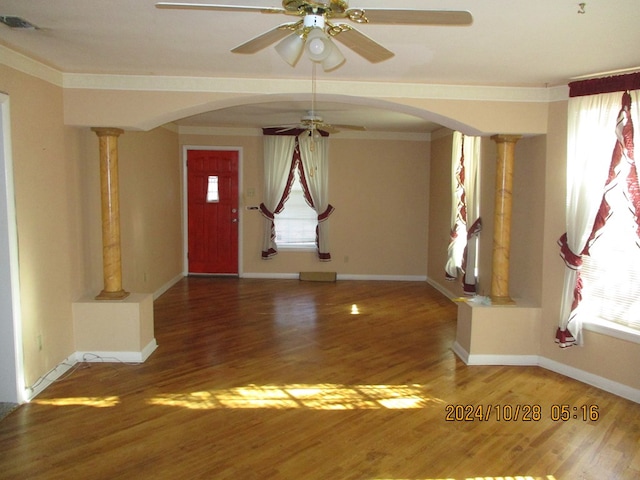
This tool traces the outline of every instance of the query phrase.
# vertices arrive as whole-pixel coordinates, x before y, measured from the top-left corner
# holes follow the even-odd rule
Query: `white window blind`
[[[316,242],[317,214],[306,202],[301,184],[297,175],[295,175],[293,186],[289,196],[281,213],[275,215],[275,221],[276,243],[279,246],[289,246],[314,247]]]
[[[621,184],[617,184],[606,196],[613,212],[606,223],[601,235],[594,243],[590,250],[590,255],[584,255],[581,273],[583,281],[583,299],[579,309],[585,320],[603,320],[616,323],[640,331],[640,249],[636,243],[635,223]]]

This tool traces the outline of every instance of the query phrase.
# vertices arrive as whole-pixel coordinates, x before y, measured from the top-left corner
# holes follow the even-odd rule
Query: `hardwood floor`
[[[522,479],[527,480],[640,479],[640,405],[537,367],[467,367],[450,350],[455,334],[456,306],[425,283],[345,281],[334,283],[194,277],[183,279],[155,302],[157,351],[142,365],[103,363],[79,364],[73,373],[53,384],[31,403],[22,406],[0,422],[0,479],[362,479]],[[569,405],[569,416],[582,415],[581,405],[597,405],[587,412],[598,419],[553,420],[566,412],[551,405]],[[448,405],[473,405],[480,418],[464,421],[465,410]]]

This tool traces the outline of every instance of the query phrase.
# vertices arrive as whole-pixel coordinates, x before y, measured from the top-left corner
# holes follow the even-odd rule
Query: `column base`
[[[515,302],[512,306],[483,305],[467,301],[458,303],[458,309],[456,339],[454,346],[454,352],[468,365],[494,365],[529,364],[536,359],[539,352],[539,342],[541,327],[542,308],[532,305],[522,305]]]
[[[510,297],[508,296],[490,296],[492,306],[493,305],[515,305],[516,302]]]
[[[131,294],[123,290],[112,292],[107,291],[103,290],[94,298],[97,300],[121,300],[129,296]]]
[[[124,300],[117,302],[108,302],[100,301],[90,298],[84,298],[72,304],[74,324],[75,347],[77,352],[117,358],[143,362],[155,348],[153,308],[153,295],[134,293]]]

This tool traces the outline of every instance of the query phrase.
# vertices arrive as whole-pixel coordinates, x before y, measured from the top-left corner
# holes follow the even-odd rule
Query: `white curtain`
[[[329,243],[329,226],[327,220],[334,209],[328,202],[328,171],[329,145],[328,138],[319,136],[314,137],[305,132],[298,137],[300,155],[305,183],[311,200],[312,206],[318,215],[317,238],[317,243],[319,259],[323,261],[331,261]]]
[[[612,155],[618,139],[616,127],[623,97],[622,91],[603,94],[573,97],[569,101],[568,116],[567,170],[566,232],[559,241],[562,256],[566,264],[559,326],[555,341],[563,347],[582,343],[581,320],[575,313],[580,300],[581,282],[579,272],[582,262],[581,257],[586,248],[594,230],[594,224],[602,203],[612,161]],[[632,92],[632,117],[635,123],[638,117],[638,91]]]
[[[465,258],[463,263],[465,272],[463,285],[465,293],[471,295],[476,294],[476,259],[479,234],[482,228],[480,216],[479,194],[480,194],[479,176],[480,168],[480,155],[481,137],[473,136],[464,136],[463,154],[465,161],[465,172],[464,183],[466,206],[466,249]]]
[[[264,226],[262,246],[262,254],[263,260],[277,254],[277,246],[275,240],[274,216],[286,190],[290,174],[296,137],[283,135],[265,135],[263,139],[264,183],[264,202],[259,206],[264,218]]]
[[[451,169],[451,203],[450,242],[448,248],[448,256],[445,269],[447,279],[451,281],[455,280],[462,268],[463,259],[466,242],[466,219],[463,215],[464,213],[461,207],[464,201],[464,184],[463,179],[464,175],[463,148],[463,136],[461,132],[454,131],[453,135]]]
[[[451,281],[455,280],[460,272],[464,274],[463,287],[465,294],[472,295],[476,293],[476,271],[477,239],[481,229],[481,223],[479,215],[479,175],[480,153],[480,137],[466,136],[456,130],[453,135],[452,153],[451,216],[451,237],[448,249],[448,258],[445,267],[446,277]]]

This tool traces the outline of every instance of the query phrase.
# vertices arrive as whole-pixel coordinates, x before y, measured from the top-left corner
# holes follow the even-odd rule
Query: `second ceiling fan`
[[[232,49],[233,53],[253,54],[277,42],[276,49],[281,57],[294,67],[304,50],[311,60],[322,65],[326,72],[341,66],[345,58],[332,42],[334,38],[372,63],[380,62],[393,57],[394,53],[364,34],[348,23],[332,23],[336,19],[345,19],[357,24],[419,25],[460,26],[470,25],[474,20],[469,11],[442,10],[394,9],[366,8],[349,8],[347,0],[282,0],[282,7],[239,6],[198,3],[160,2],[156,3],[156,8],[171,9],[185,9],[280,14],[303,17],[297,21],[280,25]]]

